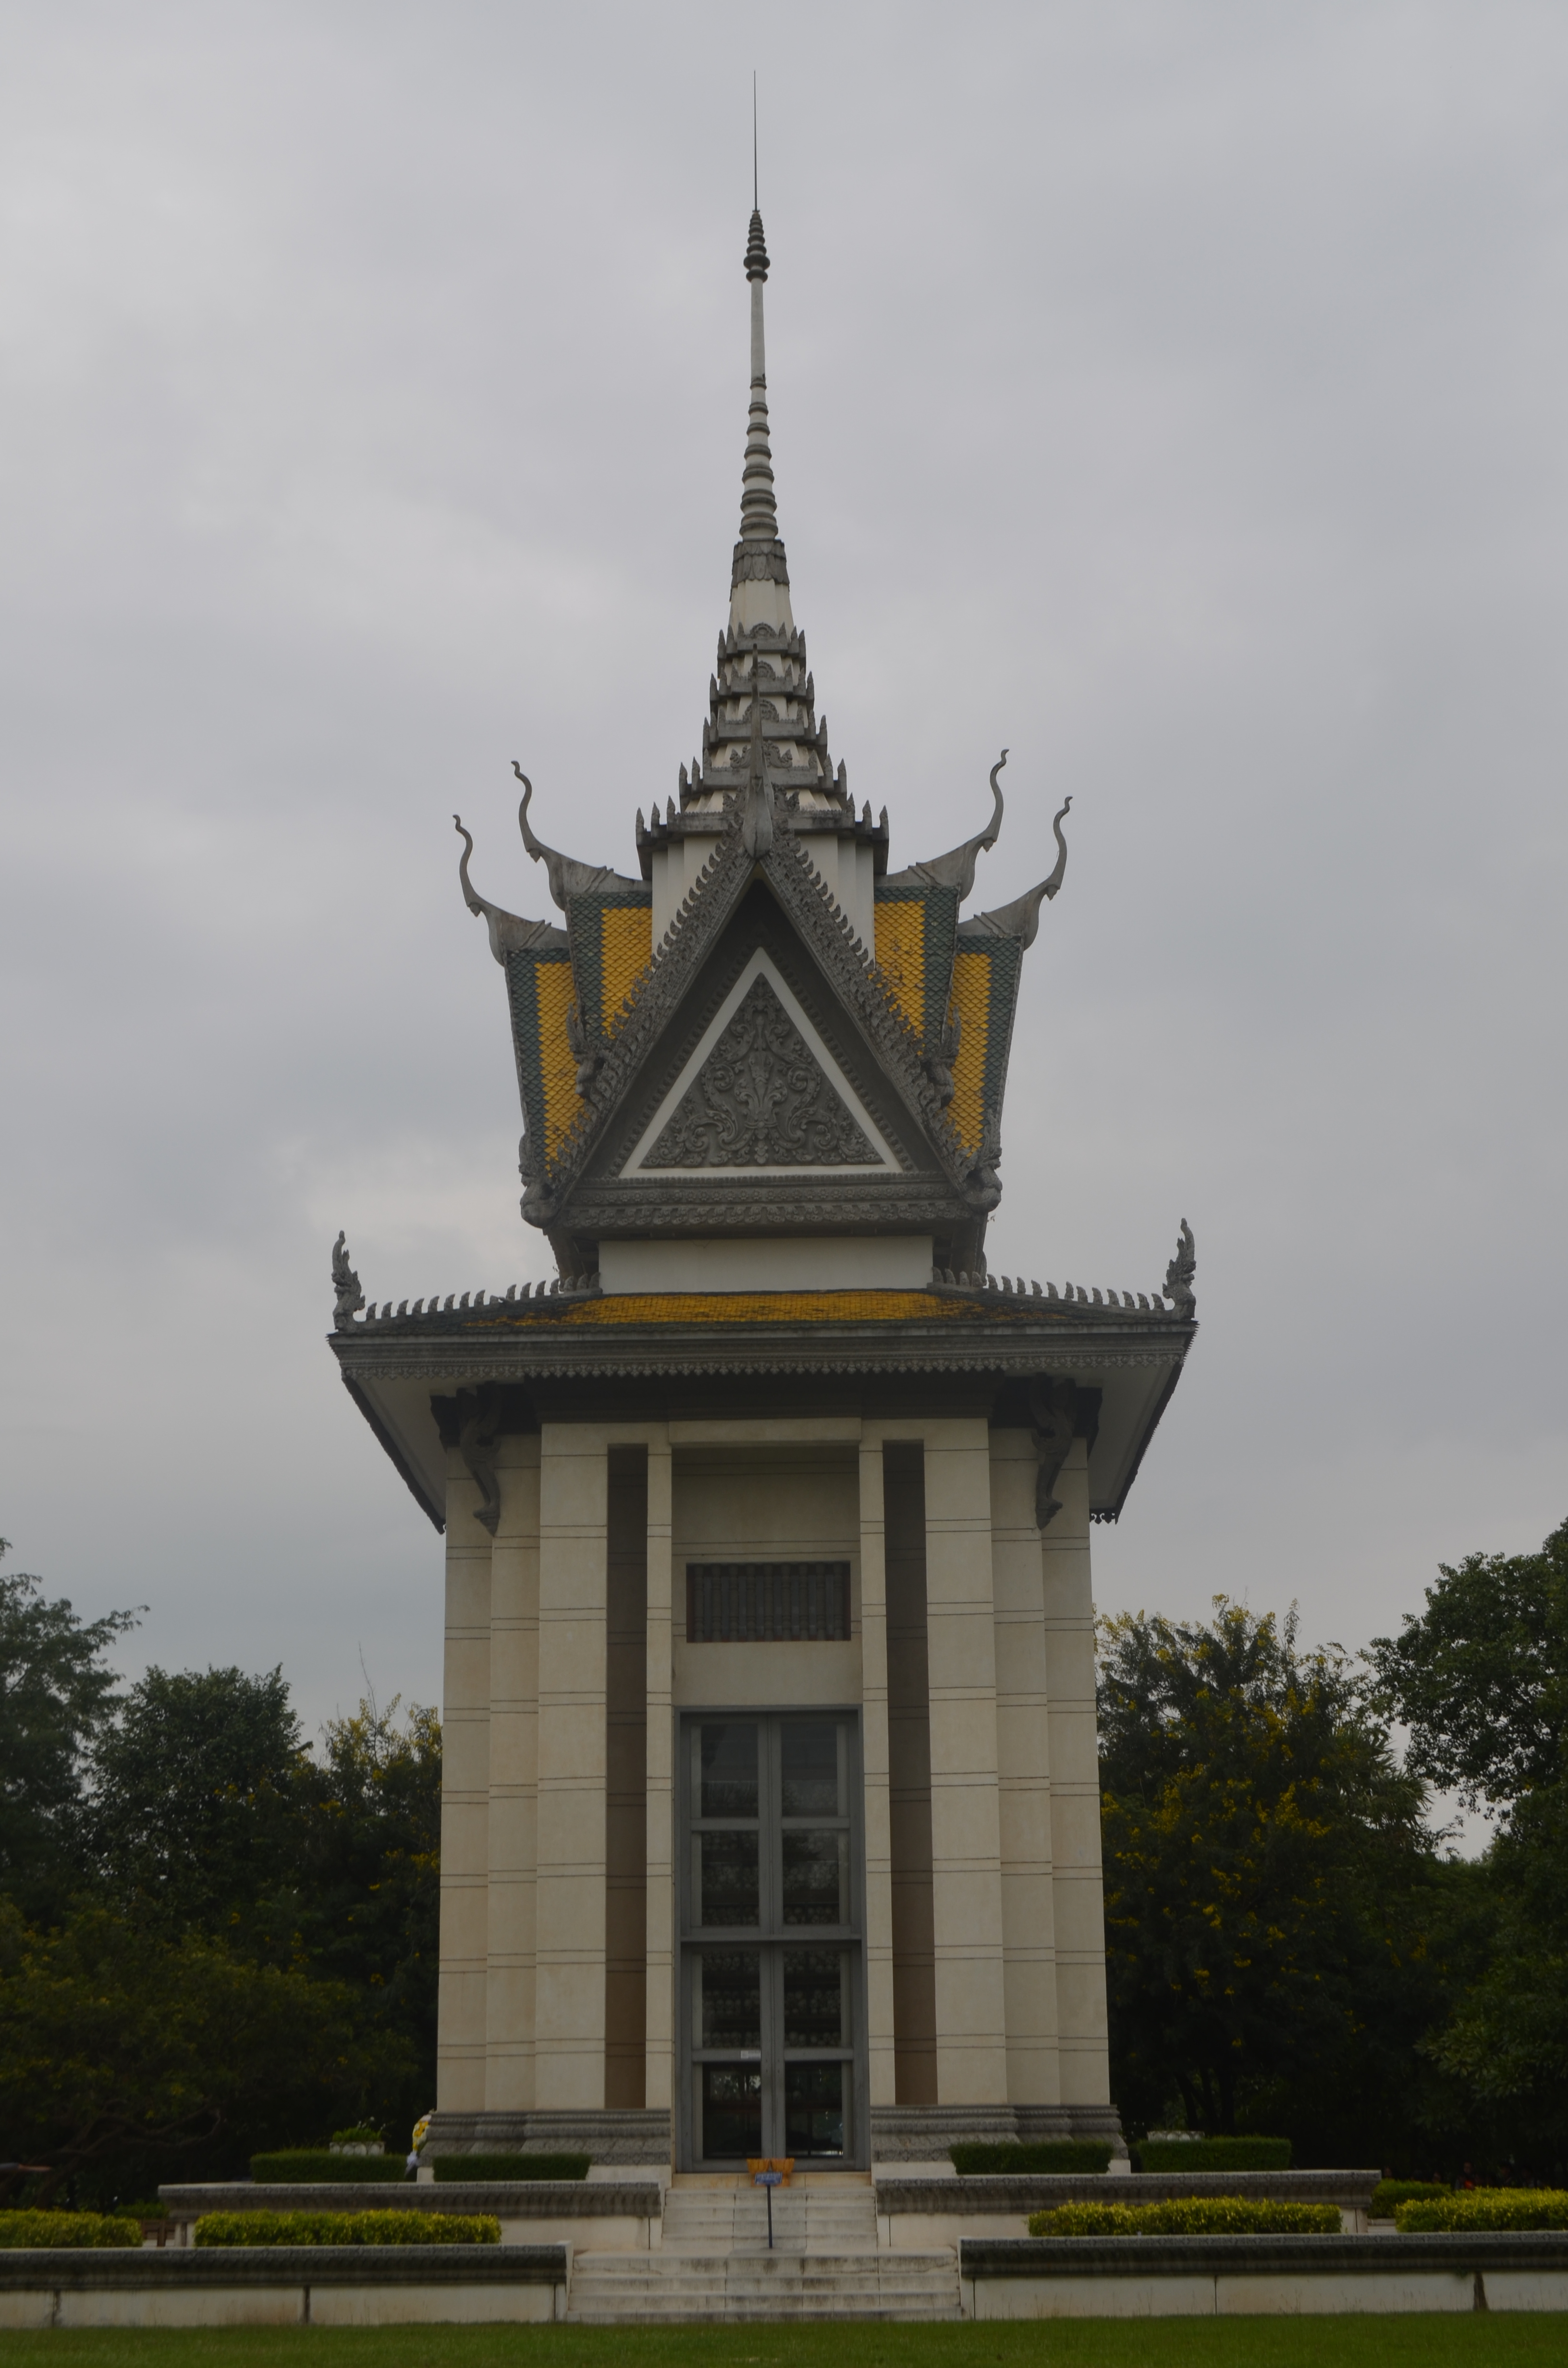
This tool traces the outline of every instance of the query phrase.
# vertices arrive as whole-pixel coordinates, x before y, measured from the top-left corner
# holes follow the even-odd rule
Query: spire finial
[[[754,68],[754,212],[759,209],[758,180],[757,104],[757,74]]]

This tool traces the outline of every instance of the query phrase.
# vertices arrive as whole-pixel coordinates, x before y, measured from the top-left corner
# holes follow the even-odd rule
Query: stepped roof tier
[[[549,1234],[562,1274],[591,1269],[604,1238],[795,1232],[929,1235],[938,1268],[981,1269],[987,1215],[1000,1199],[1001,1118],[1023,955],[1065,872],[1064,801],[1054,820],[1059,856],[1049,877],[999,908],[960,918],[980,856],[995,846],[1003,820],[1002,755],[991,770],[992,811],[983,828],[949,852],[890,872],[888,815],[856,811],[843,762],[834,763],[791,601],[785,545],[778,531],[767,415],[762,301],[768,268],[760,214],[754,211],[744,261],[751,299],[751,397],[727,625],[720,639],[700,750],[660,811],[636,814],[637,875],[573,859],[542,841],[534,827],[532,782],[521,769],[520,830],[564,925],[520,919],[478,894],[469,873],[473,843],[462,825],[461,890],[506,973],[523,1113],[523,1215]]]
[[[473,841],[459,816],[460,890],[504,973],[522,1109],[522,1216],[547,1235],[560,1278],[549,1290],[366,1306],[340,1238],[334,1345],[350,1388],[431,1518],[440,1523],[442,1439],[466,1437],[482,1461],[487,1425],[517,1423],[593,1381],[680,1404],[756,1400],[825,1375],[847,1406],[923,1388],[922,1376],[968,1376],[977,1395],[1035,1391],[1028,1419],[1049,1441],[1052,1389],[1090,1446],[1093,1511],[1115,1518],[1195,1332],[1191,1235],[1185,1229],[1162,1293],[997,1288],[984,1257],[988,1219],[1001,1199],[1002,1119],[1023,959],[1065,873],[1067,798],[1055,814],[1056,862],[1046,879],[985,910],[963,911],[1004,822],[1004,749],[990,771],[990,814],[950,851],[890,870],[888,814],[855,808],[845,764],[833,757],[792,598],[776,502],[767,394],[763,295],[769,268],[759,211],[753,211],[744,260],[751,311],[751,372],[738,537],[699,754],[634,826],[635,872],[566,855],[538,835],[545,803],[520,767],[519,825],[526,853],[543,868],[556,918],[523,918],[481,894],[471,876]]]

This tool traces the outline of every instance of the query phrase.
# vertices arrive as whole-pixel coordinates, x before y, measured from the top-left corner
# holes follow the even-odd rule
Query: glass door
[[[847,2167],[866,2160],[858,1737],[852,1714],[713,1714],[690,1716],[683,1726],[682,1976],[683,2158],[690,2164],[733,2166],[749,2156],[794,2156]]]

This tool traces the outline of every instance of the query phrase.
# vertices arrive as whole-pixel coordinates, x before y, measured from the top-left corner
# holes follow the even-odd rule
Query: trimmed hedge
[[[402,2157],[381,2156],[348,2156],[320,2150],[302,2149],[254,2155],[250,2159],[251,2175],[257,2184],[401,2182],[407,2174]]]
[[[1270,2171],[1290,2169],[1292,2146],[1289,2138],[1245,2136],[1216,2136],[1184,2140],[1144,2140],[1131,2150],[1135,2168],[1146,2173],[1215,2172],[1251,2170]]]
[[[1064,2139],[1028,2143],[958,2144],[949,2149],[955,2170],[960,2177],[1039,2174],[1100,2174],[1106,2172],[1113,2151],[1108,2142],[1085,2139]]]
[[[1394,2215],[1400,2233],[1435,2231],[1537,2230],[1568,2228],[1568,2191],[1509,2189],[1463,2191],[1425,2200],[1415,2200],[1399,2206]]]
[[[199,2247],[234,2248],[255,2247],[499,2244],[501,2225],[494,2215],[465,2215],[426,2211],[370,2210],[355,2213],[305,2212],[248,2212],[210,2214],[199,2217],[195,2224],[195,2244]]]
[[[1028,2223],[1031,2237],[1085,2237],[1133,2235],[1281,2234],[1339,2233],[1341,2215],[1335,2205],[1231,2197],[1182,2198],[1142,2205],[1087,2203],[1071,2203],[1032,2214]]]
[[[142,2242],[142,2229],[139,2219],[85,2212],[20,2210],[0,2212],[0,2248],[139,2248]]]
[[[585,2180],[593,2158],[586,2153],[489,2153],[436,2157],[432,2159],[436,2181],[470,2183],[522,2180]]]
[[[1409,2202],[1445,2198],[1453,2192],[1446,2183],[1387,2179],[1380,2181],[1374,2190],[1369,2204],[1369,2217],[1381,2218],[1392,2217],[1401,2204]]]

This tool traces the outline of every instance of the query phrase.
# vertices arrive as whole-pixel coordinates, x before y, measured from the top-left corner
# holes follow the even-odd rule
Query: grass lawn
[[[627,2328],[402,2327],[381,2329],[90,2330],[12,2333],[0,2336],[5,2368],[1472,2368],[1556,2362],[1568,2359],[1568,2315],[1425,2314],[1403,2316],[1032,2322],[990,2325],[823,2325]]]

